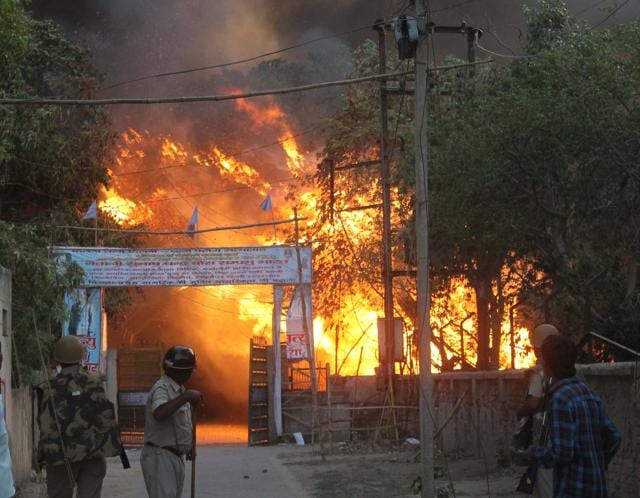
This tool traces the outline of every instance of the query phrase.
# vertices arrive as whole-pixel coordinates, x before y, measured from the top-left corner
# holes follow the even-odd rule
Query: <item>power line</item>
[[[225,154],[225,158],[233,158],[276,145],[280,145],[292,139],[318,130],[323,131],[327,128],[325,124],[318,124],[318,125],[305,129],[298,133],[289,135],[285,138],[258,146],[246,149],[230,154]],[[114,177],[119,177],[150,172],[154,172],[162,170],[179,168],[184,167],[202,167],[198,164],[189,164],[184,163],[170,166],[129,171],[110,175]]]
[[[614,9],[603,19],[597,24],[592,28],[597,28],[608,20],[623,8],[631,1],[629,0],[624,0],[623,2]]]
[[[241,93],[216,95],[150,98],[123,98],[101,99],[66,99],[34,98],[30,99],[20,98],[0,98],[0,104],[27,105],[56,105],[65,106],[110,105],[139,105],[185,103],[206,102],[215,102],[284,94],[293,93],[337,86],[343,86],[404,75],[401,73],[394,74],[383,74],[373,75],[352,79],[338,80],[284,88]]]
[[[577,12],[576,12],[575,16],[580,15],[609,1],[610,0],[600,0],[595,3],[595,4],[588,6]]]
[[[288,51],[322,41],[359,32],[359,31],[371,29],[372,25],[368,25],[335,34],[317,38],[279,49],[254,56],[224,63],[168,72],[153,74],[128,80],[120,81],[104,87],[104,89],[110,89],[126,85],[131,83],[143,81],[151,79],[210,70],[251,62],[256,60]],[[380,21],[382,24],[384,21]]]
[[[503,54],[492,51],[484,47],[477,42],[476,43],[476,47],[477,47],[481,50],[495,56],[503,58],[514,59],[524,59],[536,57],[533,55],[515,55]]]
[[[155,98],[125,98],[103,99],[61,99],[39,98],[0,98],[0,105],[47,105],[70,106],[119,105],[140,105],[208,102],[216,102],[264,96],[287,94],[338,86],[344,86],[366,82],[408,75],[402,71],[397,73],[378,74],[357,78],[331,81],[298,86],[235,94]],[[483,61],[477,61],[473,63],[467,63],[430,67],[430,71],[455,69],[494,61],[490,59]]]
[[[455,9],[462,6],[479,1],[477,0],[466,0],[453,5],[452,5],[438,9],[430,9],[429,7],[429,14],[433,14],[442,12]]]
[[[250,189],[252,190],[256,190],[256,186],[252,185],[242,185],[234,188],[205,191],[181,196],[169,197],[155,199],[151,198],[150,199],[135,201],[147,204],[158,202],[163,202],[182,199],[200,197],[216,194],[233,192]],[[313,176],[304,176],[297,178],[287,177],[289,178],[268,182],[272,185],[286,183],[295,183],[293,182],[308,180],[313,178]]]
[[[222,194],[246,190],[256,190],[256,186],[252,185],[241,185],[241,186],[225,189],[220,189],[189,194],[171,197],[156,198],[152,198],[140,200],[130,199],[134,202],[143,204],[147,204],[192,198],[202,197],[217,194]],[[45,196],[50,199],[61,201],[67,201],[75,203],[88,202],[93,199],[81,199],[70,197],[52,195],[47,192],[22,183],[14,182],[10,182],[4,185],[14,185],[28,190],[36,194]],[[314,179],[314,175],[306,175],[306,176],[282,178],[267,182],[271,185],[288,184],[310,180]]]
[[[129,229],[102,227],[89,227],[73,225],[62,225],[56,226],[53,228],[66,229],[73,229],[82,231],[103,232],[110,232],[136,234],[151,235],[187,235],[212,232],[215,231],[221,231],[269,226],[292,223],[296,221],[306,220],[308,217],[300,217],[291,219],[242,225],[215,227],[203,229],[191,230],[152,231],[151,230]]]

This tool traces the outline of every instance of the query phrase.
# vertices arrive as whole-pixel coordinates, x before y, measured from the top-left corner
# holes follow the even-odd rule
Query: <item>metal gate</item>
[[[162,374],[162,350],[158,348],[140,348],[136,349],[118,351],[118,400],[119,422],[121,428],[123,443],[128,446],[141,446],[143,442],[144,431],[145,409],[148,393],[153,385]]]
[[[259,337],[253,337],[250,341],[249,384],[248,437],[248,443],[250,446],[259,445],[264,445],[269,443],[269,417],[268,394],[267,349],[267,343],[265,338]]]

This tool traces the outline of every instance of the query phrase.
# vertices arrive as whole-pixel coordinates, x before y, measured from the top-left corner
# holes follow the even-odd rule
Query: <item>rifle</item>
[[[526,469],[519,481],[516,491],[531,495],[533,493],[537,477],[539,466],[537,462],[531,462]],[[549,381],[543,399],[543,418],[541,431],[539,439],[539,446],[545,446],[550,432],[548,425],[547,415],[548,388],[550,385],[550,379]]]

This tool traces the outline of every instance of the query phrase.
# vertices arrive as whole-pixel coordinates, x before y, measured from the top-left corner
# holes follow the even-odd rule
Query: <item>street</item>
[[[237,443],[202,446],[198,446],[196,488],[195,496],[202,497],[233,498],[300,498],[308,496],[302,487],[293,477],[277,456],[283,449],[276,446],[249,447],[245,444]],[[146,496],[146,492],[139,461],[140,449],[132,449],[127,451],[132,467],[127,470],[122,469],[119,459],[115,458],[110,459],[102,493],[104,497],[131,498],[138,498]],[[190,497],[191,463],[187,462],[186,467],[185,487],[183,497]]]

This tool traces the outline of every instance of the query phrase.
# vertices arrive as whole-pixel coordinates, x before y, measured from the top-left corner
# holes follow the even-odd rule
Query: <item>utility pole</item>
[[[380,82],[380,117],[381,123],[380,146],[380,161],[383,202],[383,273],[384,295],[385,349],[386,374],[388,383],[387,387],[391,406],[392,421],[396,442],[399,443],[399,438],[395,405],[394,375],[395,357],[395,338],[393,288],[391,233],[391,183],[388,152],[387,153],[388,136],[387,80],[383,78]],[[386,45],[385,26],[383,22],[377,21],[374,27],[378,33],[379,49],[379,70],[382,74],[386,74]]]
[[[419,340],[419,358],[420,362],[419,383],[419,392],[420,398],[419,409],[421,433],[421,470],[422,482],[421,497],[426,498],[435,497],[433,467],[433,424],[430,411],[433,385],[431,370],[431,348],[429,271],[428,238],[428,183],[427,110],[427,45],[426,40],[427,32],[425,20],[426,15],[425,0],[414,0],[415,14],[418,24],[419,37],[415,57],[415,171],[416,193],[415,220],[417,275],[416,283],[417,291],[417,329]]]

